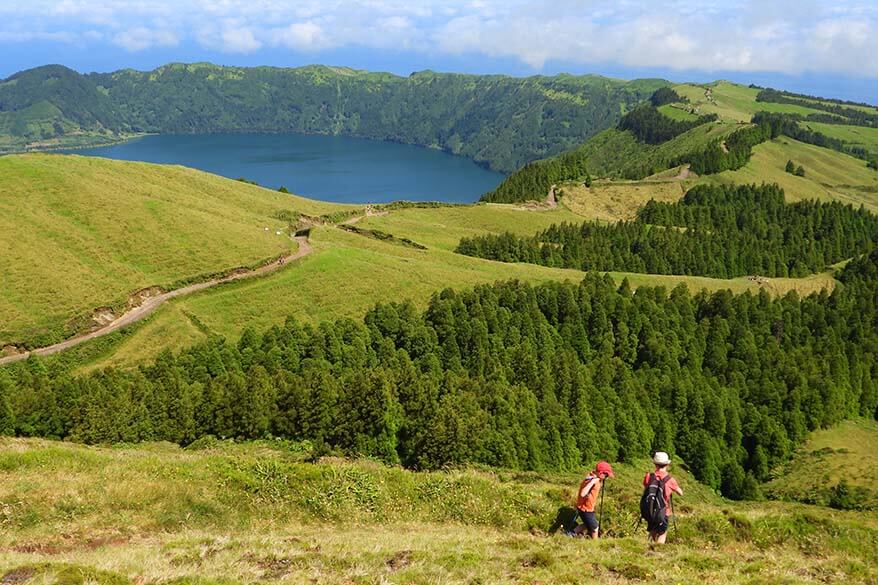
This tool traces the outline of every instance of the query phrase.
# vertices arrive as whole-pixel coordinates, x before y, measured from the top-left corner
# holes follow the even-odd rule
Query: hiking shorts
[[[587,528],[589,532],[593,532],[598,531],[599,525],[595,516],[595,512],[586,512],[578,509],[578,516],[582,521]]]
[[[648,530],[650,533],[654,533],[658,535],[665,534],[668,530],[668,518],[666,515],[661,522],[657,524],[652,524],[648,525]]]

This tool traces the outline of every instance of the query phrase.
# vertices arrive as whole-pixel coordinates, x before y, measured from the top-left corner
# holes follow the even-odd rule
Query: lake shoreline
[[[395,200],[438,201],[453,203],[475,203],[482,194],[491,190],[506,177],[503,173],[491,170],[469,158],[452,154],[434,146],[424,146],[345,135],[265,132],[224,132],[189,134],[151,134],[141,135],[110,145],[58,150],[65,153],[114,159],[186,166],[234,179],[242,178],[271,189],[285,188],[295,194],[314,199],[342,203],[387,203]]]

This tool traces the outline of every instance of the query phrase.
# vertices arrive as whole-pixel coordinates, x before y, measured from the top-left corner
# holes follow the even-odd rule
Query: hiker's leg
[[[664,520],[657,528],[656,539],[655,541],[659,544],[663,544],[665,543],[669,526],[668,518],[666,516]]]
[[[582,518],[591,538],[597,538],[599,528],[597,520],[594,512],[582,512]]]

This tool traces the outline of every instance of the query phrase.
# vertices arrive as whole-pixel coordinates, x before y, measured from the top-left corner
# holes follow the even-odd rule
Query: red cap
[[[596,466],[595,470],[599,473],[606,473],[610,477],[615,477],[611,466],[608,462],[604,461],[599,461]]]

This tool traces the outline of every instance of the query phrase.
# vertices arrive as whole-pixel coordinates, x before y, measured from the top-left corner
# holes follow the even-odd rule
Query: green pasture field
[[[848,125],[840,125],[812,122],[800,122],[800,126],[814,130],[832,138],[836,138],[849,143],[853,146],[860,146],[878,157],[878,128]]]
[[[862,204],[874,212],[878,212],[878,172],[868,168],[864,161],[835,151],[807,144],[782,136],[777,139],[754,146],[752,159],[741,169],[703,177],[699,180],[707,182],[742,183],[777,183],[783,188],[789,201],[807,199],[836,200],[858,206]],[[798,177],[784,171],[787,160],[792,160],[797,166],[802,165],[805,170],[805,177]]]
[[[169,287],[177,281],[257,263],[296,248],[287,232],[287,224],[273,217],[282,210],[313,214],[336,210],[341,207],[294,197],[182,167],[122,162],[79,156],[33,154],[0,157],[0,246],[3,250],[0,261],[0,347],[12,343],[34,344],[60,341],[74,332],[68,322],[75,317],[88,317],[94,308],[123,306],[132,292],[151,286]]]
[[[799,501],[824,505],[831,504],[842,505],[832,498],[837,496],[837,487],[844,480],[855,500],[854,505],[878,510],[878,452],[875,447],[878,443],[878,421],[862,419],[844,421],[837,427],[814,432],[803,445],[798,448],[794,457],[786,466],[776,471],[774,479],[766,485],[766,490],[773,498]]]
[[[0,439],[0,581],[25,585],[41,583],[142,584],[177,583],[220,584],[253,583],[633,583],[660,580],[672,583],[871,583],[878,579],[878,516],[873,512],[846,512],[778,502],[737,503],[723,500],[696,482],[681,465],[671,466],[686,496],[674,498],[676,517],[665,546],[652,548],[646,543],[644,527],[636,525],[640,482],[650,463],[614,464],[616,476],[605,484],[602,519],[605,539],[590,541],[562,536],[563,526],[569,522],[574,494],[585,468],[562,474],[471,469],[418,473],[373,462],[326,457],[313,462],[309,444],[272,441],[239,444],[206,439],[184,449],[166,443],[104,448],[29,439]]]
[[[795,105],[764,102],[757,102],[756,97],[760,90],[724,81],[719,81],[705,85],[682,84],[673,87],[678,94],[689,99],[690,104],[699,108],[699,115],[714,113],[724,119],[742,122],[749,122],[755,113],[761,111],[807,115],[813,113],[826,114],[821,110]],[[711,88],[712,97],[714,101],[709,101],[705,95],[706,88]]]
[[[664,104],[657,109],[666,116],[675,120],[686,121],[692,121],[697,119],[697,116],[682,108],[688,106],[685,104]]]

